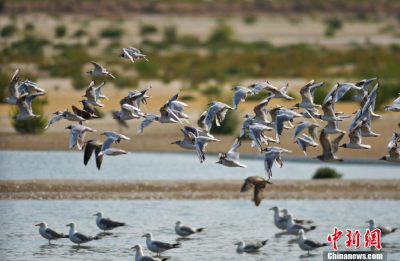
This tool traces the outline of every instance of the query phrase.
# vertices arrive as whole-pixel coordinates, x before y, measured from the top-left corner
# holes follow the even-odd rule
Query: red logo
[[[368,228],[364,236],[364,247],[367,248],[376,247],[379,251],[382,247],[381,246],[381,232],[379,229],[375,229],[371,231]],[[360,230],[355,230],[354,233],[349,229],[345,230],[347,231],[345,245],[347,248],[351,248],[353,245],[356,249],[360,247],[360,241],[361,235],[359,231]],[[338,250],[338,245],[337,243],[340,238],[343,234],[343,232],[336,227],[334,229],[334,233],[329,235],[328,234],[327,241],[332,243],[333,244],[333,248],[334,250]]]
[[[337,246],[337,242],[340,237],[342,236],[343,232],[337,229],[337,227],[334,228],[334,233],[332,235],[328,235],[328,239],[327,237],[328,242],[333,242],[333,248],[334,250],[338,250]]]
[[[364,242],[365,242],[364,246],[367,248],[374,246],[378,249],[381,249],[381,241],[380,239],[381,235],[381,231],[378,229],[372,230],[371,232],[368,228],[364,237]]]

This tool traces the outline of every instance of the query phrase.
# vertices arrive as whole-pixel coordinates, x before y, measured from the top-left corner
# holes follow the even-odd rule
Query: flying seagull
[[[21,96],[18,98],[16,103],[19,109],[19,113],[13,117],[13,119],[18,120],[28,120],[40,117],[40,115],[36,115],[33,113],[32,106],[32,102],[36,97],[45,95],[45,93],[41,92],[39,93],[34,93],[30,94],[26,93]]]
[[[254,187],[254,193],[253,200],[256,206],[259,206],[262,200],[263,196],[263,192],[266,187],[267,183],[268,184],[272,185],[272,183],[265,179],[261,177],[255,176],[249,176],[245,181],[240,191],[241,193],[245,192]]]
[[[240,163],[239,162],[239,152],[236,150],[241,146],[241,142],[237,139],[236,139],[233,144],[230,150],[226,153],[220,152],[219,155],[219,161],[215,163],[218,164],[220,164],[229,167],[237,167],[246,168],[246,166]]]
[[[78,124],[73,124],[75,125],[70,125],[64,129],[70,129],[70,135],[69,139],[70,149],[71,149],[76,145],[79,150],[82,150],[84,146],[84,138],[86,134],[86,132],[96,132],[96,130],[94,130],[86,126]]]
[[[100,170],[102,162],[102,157],[98,157],[99,153],[101,152],[101,148],[103,144],[103,142],[98,140],[90,140],[85,143],[84,159],[84,165],[86,166],[91,157],[94,151],[95,154],[96,162],[97,169]]]
[[[107,69],[106,69],[98,63],[93,61],[91,63],[93,64],[94,68],[93,70],[86,72],[94,76],[99,76],[108,75],[115,79],[116,79],[112,74],[112,73],[107,71]]]
[[[234,110],[236,110],[239,103],[241,102],[245,102],[245,100],[247,96],[248,93],[251,93],[251,90],[245,87],[240,86],[236,86],[231,90],[236,90],[233,97],[233,106],[232,106]]]

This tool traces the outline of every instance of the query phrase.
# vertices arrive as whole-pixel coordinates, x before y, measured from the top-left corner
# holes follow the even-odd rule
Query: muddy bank
[[[242,180],[172,181],[138,181],[128,180],[124,181],[104,180],[9,180],[0,182],[0,199],[19,199],[48,200],[93,199],[97,200],[104,199],[216,199],[250,199],[253,192],[238,193],[243,183]],[[275,199],[391,199],[400,200],[400,180],[368,180],[364,181],[354,180],[308,180],[306,181],[275,181],[264,193],[264,198]]]

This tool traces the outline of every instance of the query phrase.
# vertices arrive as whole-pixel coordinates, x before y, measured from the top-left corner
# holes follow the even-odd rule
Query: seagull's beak
[[[57,114],[57,112],[52,113],[55,114]]]
[[[85,73],[89,73],[91,72],[87,72]]]
[[[40,226],[40,224],[35,224],[35,226]]]
[[[69,225],[70,224],[65,225],[68,227]]]
[[[69,129],[69,127],[64,128],[67,129]]]
[[[100,133],[100,135],[104,135],[104,133]]]

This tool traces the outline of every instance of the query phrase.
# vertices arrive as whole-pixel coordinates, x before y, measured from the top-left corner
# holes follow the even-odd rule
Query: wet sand
[[[139,181],[127,180],[123,181],[105,180],[8,180],[0,182],[0,199],[4,200],[8,199],[57,200],[69,200],[90,199],[94,200],[109,199],[119,200],[124,199],[138,199],[142,200],[161,199],[251,199],[252,191],[244,193],[238,193],[244,181],[240,180],[211,180],[203,181],[198,180],[192,181]],[[323,180],[289,181],[281,181],[271,181],[275,184],[268,187],[264,194],[264,198],[273,199],[370,199],[379,200],[383,199],[400,200],[400,180]]]

